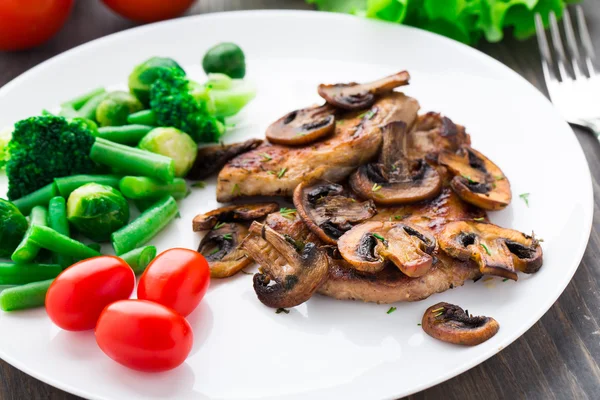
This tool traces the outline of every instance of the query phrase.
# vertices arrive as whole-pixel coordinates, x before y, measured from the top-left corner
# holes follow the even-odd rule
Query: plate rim
[[[274,16],[352,20],[356,23],[394,25],[394,29],[416,31],[420,34],[442,42],[444,46],[452,46],[492,65],[503,70],[527,85],[530,89],[534,89],[540,97],[540,101],[545,101],[551,104],[550,100],[529,81],[506,65],[475,48],[432,32],[409,26],[385,21],[369,19],[346,14],[309,10],[266,9],[268,10],[242,10],[226,11],[193,15],[133,27],[101,37],[79,45],[56,55],[38,64],[17,76],[0,88],[0,96],[39,70],[97,44],[118,40],[123,36],[171,25],[176,26],[181,20],[242,17],[251,18],[255,15],[270,15]],[[579,153],[578,157],[582,158],[586,167],[585,188],[588,207],[584,208],[583,216],[586,217],[585,241],[581,241],[575,252],[577,263],[572,269],[570,275],[555,296],[551,296],[537,312],[532,314],[513,335],[489,350],[451,369],[441,376],[414,387],[408,392],[400,392],[397,388],[388,398],[396,398],[413,394],[432,387],[455,377],[477,366],[506,348],[528,331],[534,324],[540,320],[562,295],[580,266],[592,233],[594,210],[594,197],[593,182],[590,167],[580,142],[574,137]],[[17,369],[43,382],[66,392],[86,398],[94,399],[101,398],[95,394],[47,376],[32,369],[16,358],[9,356],[0,347],[0,358]],[[560,114],[557,109],[553,107],[556,114],[559,115],[565,127],[572,129]]]

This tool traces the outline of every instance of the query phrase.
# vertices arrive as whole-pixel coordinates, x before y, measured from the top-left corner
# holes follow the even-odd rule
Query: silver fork
[[[551,100],[567,121],[572,124],[587,128],[594,132],[596,136],[600,141],[600,76],[595,64],[596,59],[590,35],[586,24],[582,7],[578,6],[575,8],[578,34],[576,35],[568,8],[564,10],[563,22],[568,53],[565,50],[556,16],[552,11],[549,16],[550,22],[550,33],[554,50],[555,58],[552,54],[540,14],[535,15],[536,30],[542,61],[543,72]],[[583,55],[579,50],[579,44],[583,50]]]

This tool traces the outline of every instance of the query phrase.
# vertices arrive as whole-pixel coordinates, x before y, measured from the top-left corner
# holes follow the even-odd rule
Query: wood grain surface
[[[574,278],[560,298],[538,323],[510,346],[484,363],[453,379],[409,397],[413,399],[600,399],[600,211],[600,143],[589,133],[575,128],[575,133],[582,145],[592,172],[595,197],[594,225],[589,243],[581,264]],[[135,24],[112,13],[96,0],[79,0],[76,5],[70,20],[61,32],[48,43],[31,51],[16,53],[0,53],[0,86],[39,63],[68,49],[97,38],[135,26]],[[516,71],[545,93],[537,46],[534,40],[519,42],[509,38],[500,44],[481,43],[478,48]],[[76,399],[78,398],[38,381],[0,360],[0,399]],[[188,14],[193,14],[246,9],[312,9],[303,0],[200,0]],[[600,0],[586,0],[583,5],[598,54],[600,54]]]

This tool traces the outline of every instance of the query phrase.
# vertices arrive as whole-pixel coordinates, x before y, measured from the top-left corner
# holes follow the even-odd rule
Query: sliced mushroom
[[[294,191],[293,201],[299,215],[313,233],[326,243],[335,245],[340,236],[357,224],[369,219],[376,214],[375,204],[370,200],[361,202],[352,197],[342,185],[321,181],[313,183],[302,182]]]
[[[239,246],[242,241],[248,234],[248,228],[242,224],[236,223],[228,223],[221,226],[217,229],[210,230],[204,237],[200,243],[198,250],[208,261],[211,275],[212,278],[224,278],[232,276],[253,262]]]
[[[470,145],[470,135],[466,133],[465,127],[460,125],[455,124],[452,120],[438,113],[430,112],[419,116],[412,129],[409,136],[409,158],[416,158],[436,157],[442,150],[455,151],[463,145]]]
[[[386,259],[394,264],[406,275],[410,277],[418,277],[423,275],[431,268],[433,261],[432,254],[436,247],[436,240],[430,233],[421,228],[403,223],[372,221],[358,225],[347,232],[338,240],[338,249],[343,258],[357,270],[374,273],[380,271],[384,268]]]
[[[349,182],[353,190],[362,196],[373,200],[379,204],[394,205],[411,203],[433,198],[440,193],[442,186],[442,180],[438,172],[423,159],[411,159],[407,157],[407,145],[408,133],[406,123],[399,121],[394,121],[382,128],[383,142],[379,162],[361,166],[350,178]]]
[[[408,85],[410,78],[408,71],[402,71],[393,75],[365,84],[351,83],[327,85],[323,84],[319,85],[318,90],[319,95],[325,99],[330,104],[338,108],[349,110],[360,110],[370,107],[375,101],[377,96],[390,92],[395,88],[401,86]]]
[[[499,329],[499,325],[497,321],[490,317],[469,315],[467,311],[458,306],[444,302],[440,302],[430,307],[426,310],[422,320],[422,327],[425,332],[432,337],[445,342],[462,345],[473,346],[483,343],[495,335]]]
[[[272,143],[287,145],[305,145],[316,141],[334,132],[335,128],[335,109],[326,103],[325,105],[318,107],[312,107],[293,111],[270,125],[266,132],[267,139]]]
[[[197,215],[193,220],[193,231],[196,232],[211,229],[220,222],[228,222],[253,221],[264,217],[273,212],[277,211],[280,206],[276,203],[258,203],[256,204],[247,204],[227,206],[202,214]]]
[[[229,160],[241,154],[254,149],[261,145],[263,141],[259,139],[250,139],[244,142],[226,145],[222,144],[218,145],[199,147],[196,160],[191,169],[186,176],[187,179],[196,180],[204,179],[219,172]]]
[[[451,187],[462,199],[471,204],[487,210],[499,210],[505,208],[510,202],[512,197],[511,192],[510,183],[500,168],[479,152],[468,146],[463,146],[456,152],[445,151],[440,153],[438,158],[438,162],[446,167],[455,175],[451,181]]]
[[[254,259],[261,267],[260,272],[254,275],[254,289],[260,301],[267,306],[275,308],[287,308],[296,306],[308,300],[327,278],[328,268],[328,260],[325,250],[317,247],[314,243],[298,241],[287,235],[281,235],[268,226],[255,222],[250,227],[251,234],[242,242],[242,247],[250,257]]]
[[[482,274],[496,275],[517,281],[517,271],[528,273],[535,273],[541,268],[543,260],[542,249],[538,240],[515,230],[503,228],[490,223],[469,221],[457,221],[446,224],[437,237],[441,249],[451,256],[463,260],[471,259],[477,263]]]

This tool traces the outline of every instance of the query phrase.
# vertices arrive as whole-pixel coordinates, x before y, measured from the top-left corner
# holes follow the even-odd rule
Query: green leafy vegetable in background
[[[409,25],[417,27],[443,35],[468,44],[475,44],[483,35],[489,42],[497,42],[503,39],[505,28],[511,28],[514,36],[519,39],[526,39],[535,33],[534,15],[539,12],[547,25],[550,11],[554,11],[560,18],[566,4],[576,2],[576,0],[307,0],[308,3],[315,4],[320,10],[327,11],[345,13]]]

